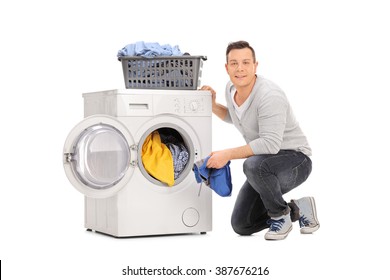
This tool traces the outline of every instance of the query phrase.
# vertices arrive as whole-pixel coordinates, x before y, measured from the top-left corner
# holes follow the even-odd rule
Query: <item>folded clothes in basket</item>
[[[167,56],[179,56],[183,55],[178,46],[177,45],[172,47],[169,44],[161,45],[155,42],[150,43],[142,41],[140,41],[133,44],[129,44],[124,47],[118,51],[117,56],[119,58],[125,56],[139,56],[146,57]]]

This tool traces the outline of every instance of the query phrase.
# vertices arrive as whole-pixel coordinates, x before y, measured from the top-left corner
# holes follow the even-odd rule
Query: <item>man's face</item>
[[[228,60],[225,66],[230,79],[236,88],[241,87],[249,86],[255,77],[256,72],[258,63],[253,61],[252,51],[248,48],[242,49],[233,49],[228,55]]]

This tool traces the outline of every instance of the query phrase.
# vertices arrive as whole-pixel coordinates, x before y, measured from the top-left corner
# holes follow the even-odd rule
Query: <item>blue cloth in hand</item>
[[[203,182],[219,195],[223,197],[231,196],[232,191],[232,187],[230,167],[230,161],[223,167],[219,169],[211,168],[207,168],[207,162],[210,157],[210,155],[204,159],[199,161],[194,164],[193,169],[195,176],[196,181],[199,183]]]

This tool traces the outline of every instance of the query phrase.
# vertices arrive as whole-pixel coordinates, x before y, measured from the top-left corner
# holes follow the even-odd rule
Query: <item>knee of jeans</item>
[[[249,175],[247,174],[251,174],[257,171],[255,170],[258,170],[259,166],[258,167],[257,161],[255,161],[254,157],[250,157],[246,159],[243,164],[243,168],[244,174]]]
[[[237,219],[236,220],[233,216],[231,220],[231,225],[235,233],[239,234],[240,235],[251,235],[251,233],[252,232],[248,231],[248,226],[244,224],[241,220]]]
[[[256,175],[261,174],[266,174],[268,171],[267,164],[263,164],[266,162],[262,160],[261,159],[260,161],[258,157],[254,157],[254,156],[246,159],[243,164],[243,170],[245,175],[256,174]]]

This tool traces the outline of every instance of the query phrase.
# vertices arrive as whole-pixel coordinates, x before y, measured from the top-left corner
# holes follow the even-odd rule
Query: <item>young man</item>
[[[229,44],[226,51],[226,62],[225,67],[230,79],[226,87],[225,95],[227,106],[216,103],[216,92],[209,86],[203,86],[201,90],[209,90],[212,94],[212,107],[213,113],[226,122],[233,123],[243,136],[247,144],[244,146],[212,152],[207,164],[207,168],[222,168],[229,160],[246,158],[243,168],[247,179],[239,192],[234,208],[231,220],[234,231],[241,235],[249,235],[269,227],[269,231],[265,235],[266,240],[278,240],[286,238],[292,227],[292,221],[300,220],[301,233],[311,233],[319,229],[314,199],[313,197],[304,197],[287,203],[282,196],[305,181],[311,172],[312,165],[310,157],[311,149],[306,138],[293,114],[291,107],[283,91],[274,83],[256,75],[257,63],[254,49],[246,41],[237,41]]]

